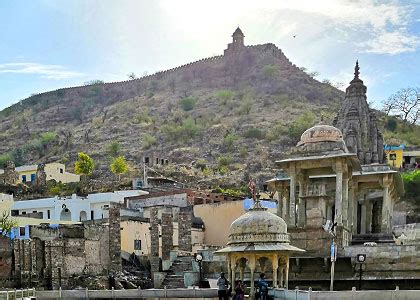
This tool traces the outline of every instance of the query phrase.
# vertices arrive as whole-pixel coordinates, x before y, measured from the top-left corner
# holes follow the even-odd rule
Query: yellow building
[[[149,219],[127,216],[123,216],[121,219],[121,250],[130,254],[134,253],[139,256],[146,256],[151,254],[151,245],[150,226]],[[200,228],[191,227],[191,240],[193,247],[193,252],[203,248],[204,236],[204,231]],[[179,235],[178,222],[173,222],[173,242],[174,250],[177,250],[179,245]],[[162,242],[160,237],[159,248],[159,255],[162,256]],[[161,236],[162,230],[161,225],[159,225],[159,232]]]
[[[389,165],[394,168],[401,168],[403,165],[403,155],[404,145],[402,144],[398,146],[392,146],[386,145],[385,144],[384,149],[387,159]]]
[[[53,162],[55,163],[51,163],[45,164],[45,172],[47,177],[47,181],[53,179],[59,182],[65,183],[76,182],[80,182],[80,176],[76,174],[70,173],[65,171],[65,165],[61,163]],[[19,177],[17,183],[34,182],[36,177],[37,165],[23,165],[25,166],[16,167],[16,171],[19,173]],[[0,174],[4,174],[4,170],[0,169]]]

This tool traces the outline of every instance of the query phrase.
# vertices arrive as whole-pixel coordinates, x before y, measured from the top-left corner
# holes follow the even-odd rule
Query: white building
[[[119,191],[104,193],[90,194],[86,197],[79,197],[74,194],[70,197],[58,197],[28,200],[15,201],[12,208],[12,214],[16,216],[20,215],[41,214],[43,220],[55,220],[79,222],[80,221],[108,218],[108,209],[111,203],[123,203],[125,197],[130,197],[148,194],[148,192],[140,190],[128,190],[126,191]]]

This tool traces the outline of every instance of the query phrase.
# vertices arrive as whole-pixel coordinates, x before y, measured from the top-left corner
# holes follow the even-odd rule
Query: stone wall
[[[192,250],[191,232],[192,222],[192,208],[190,207],[186,207],[180,209],[178,216],[179,238],[179,250],[184,251],[191,252]]]
[[[120,210],[120,205],[113,203],[111,203],[109,210],[109,246],[110,268],[110,272],[116,272],[121,271],[122,267],[121,256],[121,228],[120,221],[121,223]]]
[[[110,213],[116,221],[110,233],[109,226],[96,224],[76,225],[65,225],[55,228],[43,225],[37,226],[31,226],[30,239],[22,240],[13,240],[15,261],[13,276],[18,287],[24,287],[36,285],[43,285],[53,289],[70,287],[71,279],[75,276],[89,275],[94,276],[107,276],[109,272],[116,272],[121,270],[119,220],[118,214],[114,217],[115,212],[111,211]],[[114,246],[109,245],[111,240],[118,243]]]
[[[151,250],[151,256],[150,260],[151,266],[151,271],[154,272],[160,271],[159,270],[159,228],[158,209],[157,207],[153,207],[150,211],[150,228]]]
[[[107,83],[94,85],[106,91],[113,89],[118,90],[136,89],[138,87],[144,85],[153,80],[161,80],[166,79],[171,76],[173,76],[179,72],[190,72],[194,73],[198,68],[203,67],[210,66],[213,64],[223,62],[226,58],[223,54],[201,59],[197,61],[189,63],[163,71],[160,71],[153,74],[144,76],[138,79]],[[261,57],[268,56],[272,56],[286,63],[285,66],[291,68],[298,69],[298,67],[290,62],[281,50],[274,43],[266,43],[268,44],[263,44],[247,46],[245,48],[254,52]],[[91,91],[92,85],[88,85],[84,86],[80,86],[64,88],[34,95],[22,101],[30,101],[32,97],[47,96],[53,94],[54,96],[59,93],[67,95],[74,95],[86,93]]]
[[[168,212],[162,212],[162,218],[161,216],[162,224],[162,259],[167,261],[170,257],[170,251],[173,250],[173,237],[174,233],[173,226],[173,222],[172,213],[170,208]]]

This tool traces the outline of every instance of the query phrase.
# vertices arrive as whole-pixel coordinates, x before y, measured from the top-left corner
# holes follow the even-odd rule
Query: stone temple
[[[332,224],[338,249],[336,265],[335,285],[339,288],[351,289],[357,283],[359,271],[356,267],[356,254],[366,254],[366,264],[364,264],[364,281],[367,287],[376,288],[385,283],[389,283],[390,287],[412,285],[420,275],[418,246],[401,245],[392,231],[394,204],[404,192],[401,175],[385,164],[383,152],[383,138],[378,130],[374,113],[369,108],[366,98],[366,88],[359,76],[359,66],[356,62],[354,78],[347,89],[344,101],[333,126],[320,124],[306,130],[295,148],[284,159],[275,162],[280,170],[276,177],[268,181],[268,187],[278,195],[278,215],[286,221],[292,244],[307,251],[293,255],[290,262],[289,286],[327,288],[329,284],[331,263],[330,256],[331,234],[324,230],[325,224]]]

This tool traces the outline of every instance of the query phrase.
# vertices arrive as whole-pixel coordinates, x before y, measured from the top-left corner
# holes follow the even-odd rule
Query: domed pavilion
[[[250,274],[251,290],[249,295],[254,295],[255,290],[253,281],[259,277],[254,274],[258,263],[261,271],[265,273],[267,261],[271,262],[273,287],[283,286],[288,287],[289,258],[292,252],[304,252],[304,250],[298,248],[290,245],[290,240],[288,235],[286,222],[280,217],[270,212],[265,208],[261,206],[259,199],[255,196],[255,186],[253,193],[254,205],[249,211],[238,218],[231,224],[227,246],[215,252],[217,254],[223,254],[227,256],[228,268],[228,279],[233,283],[238,279],[244,280],[244,272],[248,266]],[[237,277],[237,271],[239,268],[239,277]]]

